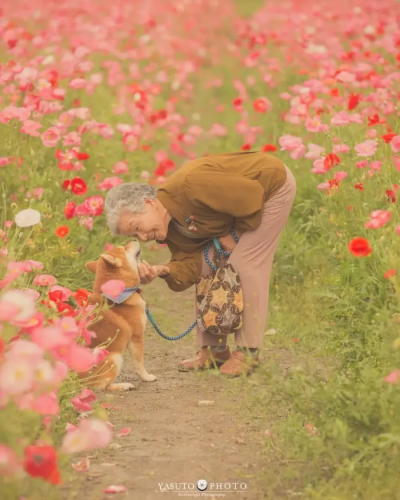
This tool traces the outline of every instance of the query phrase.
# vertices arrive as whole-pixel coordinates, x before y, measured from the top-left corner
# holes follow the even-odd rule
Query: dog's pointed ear
[[[91,261],[87,263],[86,263],[85,267],[90,271],[94,273],[96,273],[97,267],[97,261]]]
[[[114,256],[106,254],[101,254],[100,258],[105,262],[110,265],[116,267],[122,267],[122,262],[120,258],[115,258]]]

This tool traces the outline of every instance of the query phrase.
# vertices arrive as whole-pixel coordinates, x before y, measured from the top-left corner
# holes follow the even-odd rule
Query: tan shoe
[[[218,367],[225,363],[230,357],[230,350],[228,346],[223,350],[212,352],[209,347],[202,347],[197,353],[195,357],[182,361],[178,363],[178,370],[183,371],[202,370],[215,367],[215,365]]]
[[[246,355],[243,351],[233,351],[229,359],[221,366],[220,371],[223,375],[225,375],[237,377],[243,375],[248,375],[253,372],[255,367],[259,365],[259,357],[257,356]]]

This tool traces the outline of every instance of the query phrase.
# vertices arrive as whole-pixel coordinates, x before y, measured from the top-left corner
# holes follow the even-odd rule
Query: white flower
[[[35,312],[35,303],[32,297],[26,293],[19,290],[11,290],[2,294],[0,299],[0,303],[8,303],[18,308],[19,312],[13,320],[21,321],[25,320],[31,317]]]
[[[41,218],[40,212],[36,210],[29,208],[28,208],[17,213],[15,217],[15,222],[18,227],[30,227],[35,225],[39,223]]]

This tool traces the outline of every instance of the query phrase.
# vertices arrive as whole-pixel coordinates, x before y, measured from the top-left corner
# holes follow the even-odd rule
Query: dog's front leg
[[[144,365],[144,345],[143,338],[140,339],[133,337],[129,344],[129,350],[133,360],[136,372],[142,380],[149,382],[154,381],[158,378],[153,375],[148,373]]]

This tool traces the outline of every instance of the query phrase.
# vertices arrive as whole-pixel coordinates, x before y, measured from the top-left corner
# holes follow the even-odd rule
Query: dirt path
[[[113,496],[119,498],[150,500],[161,498],[158,483],[195,483],[200,479],[216,483],[246,483],[248,489],[240,493],[227,491],[224,499],[259,500],[264,497],[256,476],[260,464],[259,453],[263,430],[255,428],[243,418],[242,400],[245,394],[246,384],[243,380],[224,378],[214,371],[199,373],[180,373],[176,366],[178,361],[195,353],[194,335],[177,342],[170,342],[160,338],[149,324],[146,333],[145,356],[147,370],[158,377],[157,381],[150,383],[141,382],[135,374],[130,359],[126,356],[126,362],[119,380],[133,382],[136,390],[122,394],[98,394],[118,410],[108,409],[109,419],[115,426],[116,435],[121,428],[132,427],[131,433],[124,437],[115,437],[114,442],[122,447],[115,449],[99,450],[91,460],[91,466],[79,488],[79,497],[96,500],[111,497],[103,493],[104,488],[112,483],[127,486],[128,492]],[[145,297],[154,315],[164,330],[171,335],[181,333],[192,321],[192,291],[181,294],[171,294],[163,282],[151,288],[145,288]],[[164,498],[175,498],[183,495],[169,491]],[[212,406],[200,406],[199,401],[213,401]],[[211,494],[208,488],[208,498],[221,498]]]

